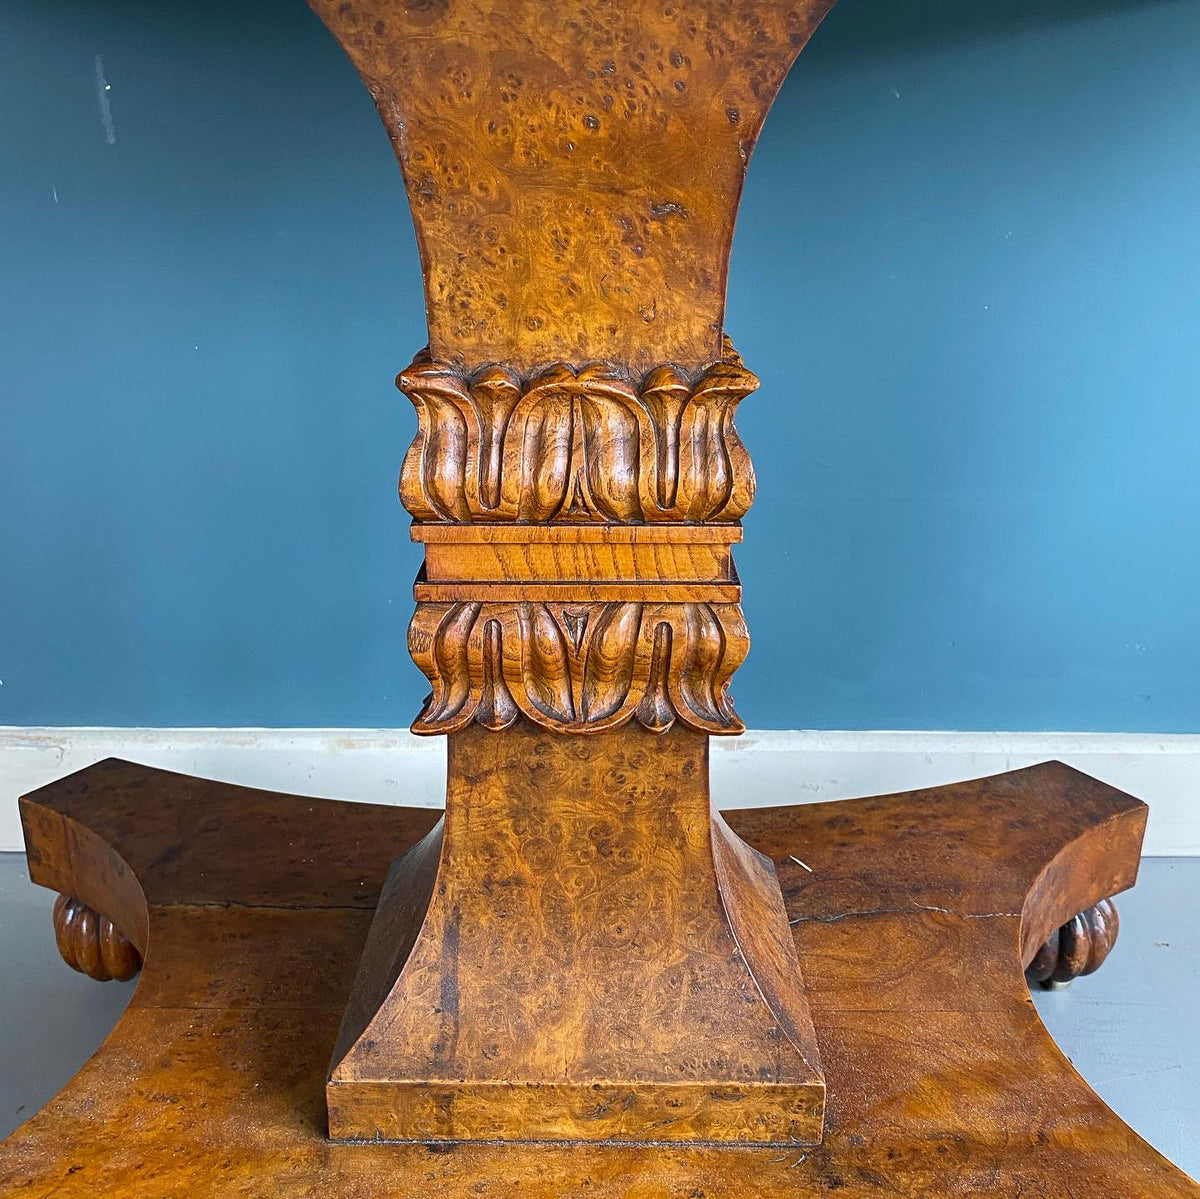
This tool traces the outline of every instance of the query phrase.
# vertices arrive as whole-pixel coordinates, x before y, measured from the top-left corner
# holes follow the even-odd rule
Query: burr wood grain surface
[[[728,253],[744,172],[770,104],[792,63],[833,0],[690,0],[686,3],[621,5],[589,2],[432,0],[401,6],[393,0],[313,0],[313,7],[341,41],[373,96],[403,171],[422,257],[432,359],[473,371],[497,362],[519,373],[549,363],[612,362],[639,373],[670,362],[686,371],[701,369],[721,358]]]
[[[325,1137],[323,1083],[357,962],[390,861],[431,831],[437,811],[329,803],[216,784],[119,762],[107,761],[44,789],[24,801],[32,877],[106,911],[135,881],[152,943],[133,1001],[102,1049],[63,1092],[0,1147],[0,1193],[27,1196],[325,1196],[434,1195],[778,1196],[1088,1196],[1093,1199],[1195,1199],[1200,1189],[1121,1123],[1085,1085],[1040,1025],[1023,978],[1022,928],[1050,928],[1133,881],[1146,809],[1118,791],[1053,762],[989,779],[880,799],[728,813],[731,829],[775,863],[829,1086],[825,1141],[818,1149],[550,1146],[331,1144]]]
[[[794,1145],[820,1141],[825,1089],[802,980],[773,867],[741,842],[709,808],[707,737],[681,728],[657,736],[639,729],[573,739],[522,723],[501,737],[477,726],[452,736],[449,747],[450,788],[444,824],[392,868],[364,954],[333,1062],[328,1093],[330,1134],[345,1139],[736,1141]]]

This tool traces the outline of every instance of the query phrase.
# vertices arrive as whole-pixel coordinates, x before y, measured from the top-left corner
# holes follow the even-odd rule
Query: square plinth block
[[[477,728],[450,735],[448,808],[444,820],[392,867],[368,938],[327,1085],[330,1136],[341,1140],[595,1141],[809,1145],[821,1141],[824,1083],[795,950],[772,863],[736,837],[708,805],[707,737],[680,727],[658,736],[641,730],[571,738],[523,725],[498,736]]]

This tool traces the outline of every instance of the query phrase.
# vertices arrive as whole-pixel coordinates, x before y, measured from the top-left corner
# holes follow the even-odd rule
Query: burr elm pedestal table
[[[748,646],[732,552],[755,485],[733,412],[757,384],[722,334],[726,266],[741,181],[769,103],[829,0],[313,0],[372,91],[402,166],[422,255],[430,344],[398,378],[420,424],[402,467],[401,494],[425,550],[409,647],[433,688],[415,730],[449,737],[446,814],[275,795],[109,760],[25,796],[22,812],[33,879],[62,893],[54,918],[63,956],[95,978],[144,972],[117,1029],[71,1083],[0,1148],[0,1192],[25,1196],[717,1196],[721,1195],[1198,1197],[1200,1190],[1121,1123],[1077,1076],[1038,1022],[1021,969],[1059,981],[1099,965],[1116,932],[1109,897],[1135,881],[1145,806],[1058,763],[908,795],[712,815],[708,787],[708,738],[742,731],[727,687]]]

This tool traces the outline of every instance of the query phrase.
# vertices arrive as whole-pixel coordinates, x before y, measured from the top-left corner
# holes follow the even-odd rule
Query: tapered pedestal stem
[[[372,927],[334,1057],[327,1093],[331,1136],[347,1139],[726,1141],[796,1145],[820,1141],[825,1089],[797,960],[774,868],[709,810],[707,736],[679,728],[658,737],[639,728],[572,738],[523,725],[498,735],[477,727],[451,736],[446,819],[392,868]]]

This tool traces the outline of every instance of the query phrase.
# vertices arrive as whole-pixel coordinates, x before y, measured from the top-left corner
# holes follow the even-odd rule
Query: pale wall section
[[[719,807],[744,807],[838,799],[918,788],[980,776],[1057,758],[1144,799],[1152,806],[1145,851],[1149,855],[1200,855],[1200,736],[1028,733],[750,731],[742,738],[712,739],[713,798]],[[426,806],[442,805],[445,768],[445,738],[419,738],[402,731],[371,730],[0,728],[0,851],[22,849],[16,802],[19,795],[110,755],[174,770],[269,789],[348,800]]]

